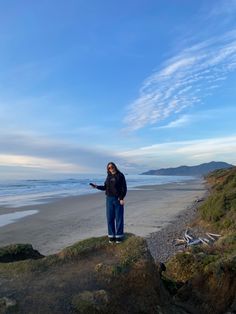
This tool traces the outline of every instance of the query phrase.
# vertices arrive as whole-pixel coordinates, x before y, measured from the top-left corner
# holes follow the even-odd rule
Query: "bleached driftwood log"
[[[221,235],[207,232],[206,235],[207,236],[206,238],[200,237],[195,237],[191,234],[189,229],[186,229],[185,234],[184,232],[184,237],[180,239],[176,239],[175,242],[175,246],[186,245],[184,246],[189,246],[201,244],[208,245],[216,241]]]

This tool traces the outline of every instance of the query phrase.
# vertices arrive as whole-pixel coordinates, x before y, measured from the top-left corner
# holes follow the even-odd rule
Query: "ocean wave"
[[[0,182],[0,207],[17,207],[48,202],[54,198],[97,193],[98,191],[93,189],[89,186],[89,182],[93,182],[99,185],[103,184],[106,176],[100,175],[84,175],[75,178],[71,178],[52,180],[39,179],[19,180],[4,182]],[[126,175],[128,189],[132,189],[137,186],[156,185],[176,182],[180,182],[192,179],[194,177],[174,176],[136,175]]]

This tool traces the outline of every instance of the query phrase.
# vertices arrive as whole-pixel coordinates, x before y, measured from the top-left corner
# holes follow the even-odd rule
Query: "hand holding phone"
[[[88,183],[94,188],[96,188],[96,185],[92,183]]]

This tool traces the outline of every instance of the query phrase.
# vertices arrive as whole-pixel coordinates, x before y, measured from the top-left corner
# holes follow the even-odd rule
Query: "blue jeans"
[[[106,211],[108,230],[108,237],[110,238],[114,238],[114,237],[118,238],[122,238],[124,235],[124,206],[120,204],[120,202],[117,197],[109,196],[107,196],[106,201]]]

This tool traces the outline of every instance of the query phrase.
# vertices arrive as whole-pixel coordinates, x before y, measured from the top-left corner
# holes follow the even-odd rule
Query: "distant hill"
[[[176,175],[191,176],[196,175],[198,176],[205,175],[212,171],[220,169],[225,169],[233,167],[233,165],[223,162],[218,162],[212,161],[212,162],[200,164],[201,165],[191,166],[181,166],[174,168],[165,168],[154,170],[150,170],[141,174],[145,175]]]

